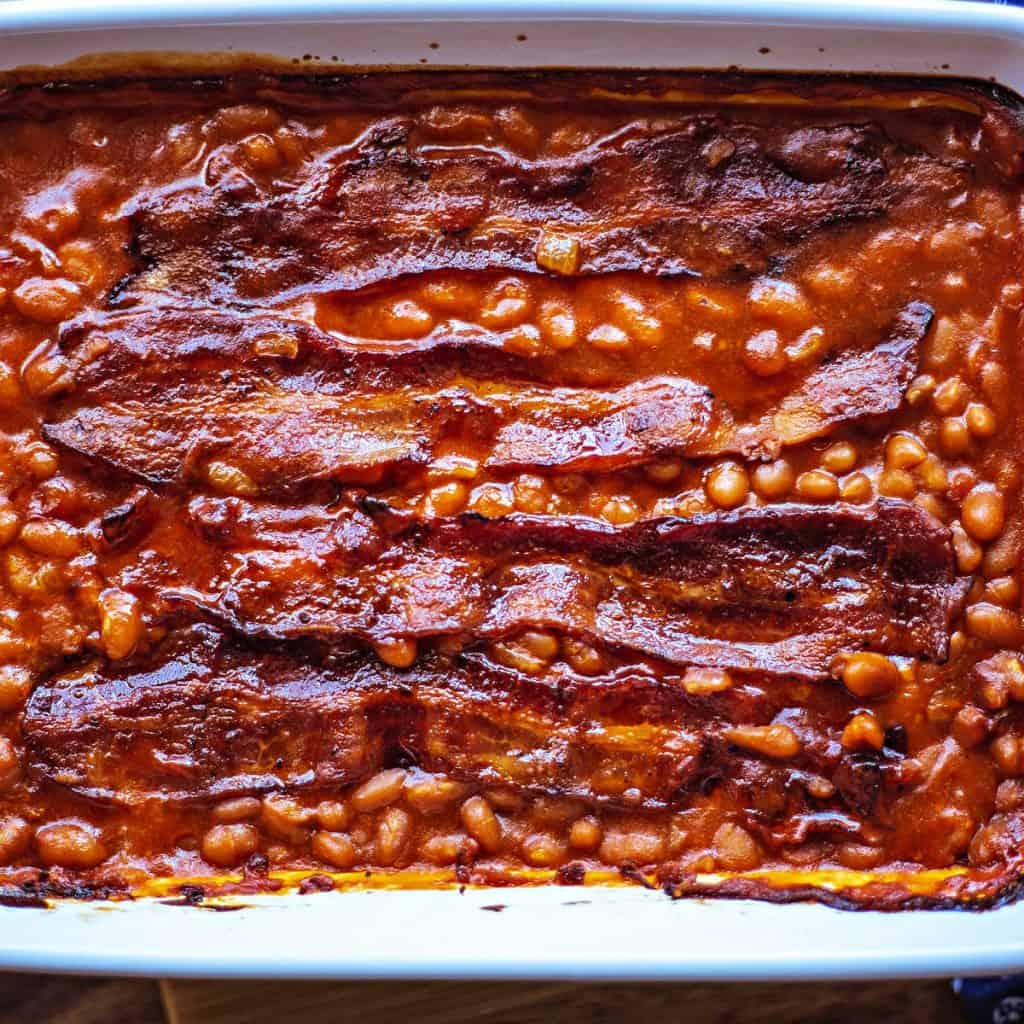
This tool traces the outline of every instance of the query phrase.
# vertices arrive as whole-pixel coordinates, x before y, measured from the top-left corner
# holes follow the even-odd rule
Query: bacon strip
[[[246,170],[244,156],[229,146],[210,159],[204,181],[192,178],[137,196],[124,208],[133,225],[141,273],[123,289],[128,298],[171,292],[212,303],[269,305],[314,292],[356,289],[407,274],[444,269],[535,271],[538,240],[551,225],[580,241],[581,274],[631,270],[657,274],[718,276],[762,272],[775,254],[828,227],[881,216],[912,191],[946,195],[965,179],[965,169],[951,167],[909,144],[895,145],[878,125],[799,127],[788,130],[675,111],[655,122],[629,114],[604,137],[570,155],[525,159],[497,145],[481,146],[453,141],[441,147],[424,139],[412,117],[383,117],[351,144],[335,150],[285,182],[264,180]]]
[[[36,689],[25,714],[23,729],[33,773],[92,798],[131,806],[152,799],[183,801],[286,788],[334,786],[356,782],[401,756],[433,771],[444,771],[485,785],[500,783],[534,790],[606,800],[633,786],[651,808],[673,802],[696,777],[708,740],[684,721],[694,704],[679,687],[637,672],[599,681],[575,680],[570,691],[478,658],[424,659],[412,670],[399,672],[365,656],[345,655],[309,661],[286,654],[248,651],[225,642],[205,626],[173,637],[151,663],[93,666]]]
[[[684,520],[664,517],[619,528],[581,517],[510,516],[492,521],[470,514],[452,520],[423,520],[366,500],[362,507],[280,509],[229,499],[196,498],[189,511],[201,539],[188,566],[157,557],[126,572],[120,583],[159,603],[186,610],[256,639],[379,643],[391,638],[425,639],[451,635],[467,645],[509,637],[527,629],[546,628],[631,657],[781,676],[827,679],[837,654],[866,647],[888,653],[939,659],[945,657],[949,621],[963,598],[963,584],[956,579],[948,531],[917,506],[886,500],[869,507],[770,506]],[[159,556],[160,537],[149,537],[146,545]]]
[[[749,457],[775,457],[781,449],[824,436],[840,425],[896,411],[917,368],[917,347],[930,326],[934,312],[925,303],[911,302],[895,317],[885,340],[867,351],[844,353],[828,361],[795,384],[791,391],[749,422],[738,419],[724,402],[710,401],[704,394],[691,400],[701,405],[703,431],[694,428],[693,419],[679,423],[678,405],[684,396],[652,388],[644,402],[635,401],[627,415],[600,420],[603,430],[582,428],[574,421],[572,403],[549,401],[539,416],[526,415],[509,423],[500,431],[488,464],[500,468],[565,468],[577,471],[616,468],[615,461],[626,465],[668,453],[697,457],[739,454]],[[687,427],[692,438],[687,444]]]
[[[394,352],[354,350],[304,324],[278,319],[167,311],[81,323],[64,332],[60,344],[75,369],[76,387],[43,430],[50,440],[157,485],[185,484],[222,452],[265,493],[282,493],[303,483],[325,479],[360,483],[398,466],[427,464],[440,440],[460,435],[491,448],[487,466],[498,471],[529,468],[569,471],[609,471],[643,463],[670,453],[696,457],[734,453],[773,456],[782,448],[828,434],[839,425],[896,411],[916,370],[918,345],[933,318],[929,306],[913,301],[897,315],[885,339],[864,351],[846,352],[768,395],[759,409],[741,416],[700,382],[681,377],[651,377],[605,391],[530,381],[539,368],[494,350],[500,339],[456,336],[432,339],[423,352],[411,346]],[[293,358],[267,358],[261,345],[270,341],[296,353]],[[500,383],[479,374],[511,371]]]

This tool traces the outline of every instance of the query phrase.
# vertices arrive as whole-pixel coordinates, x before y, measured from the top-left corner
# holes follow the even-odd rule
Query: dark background
[[[166,982],[0,974],[0,1024],[265,1024],[293,1022],[304,1024],[463,1024],[470,1021],[491,1024],[661,1024],[666,1021],[699,1024],[959,1024],[967,1020],[948,980],[877,983],[763,984],[754,985],[513,983],[383,983]]]

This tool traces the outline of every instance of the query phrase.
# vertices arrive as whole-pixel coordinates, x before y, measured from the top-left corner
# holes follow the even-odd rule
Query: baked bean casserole
[[[0,96],[0,895],[8,902],[52,896],[204,895],[301,886],[636,882],[668,891],[879,906],[983,906],[1012,897],[1024,872],[1024,644],[1021,626],[1021,224],[1024,121],[1016,99],[986,85],[933,80],[599,72],[403,72],[317,76],[240,70],[219,76],[10,83]]]

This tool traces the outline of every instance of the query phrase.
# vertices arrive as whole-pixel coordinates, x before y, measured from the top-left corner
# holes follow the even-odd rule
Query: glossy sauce
[[[1021,121],[1012,101],[967,84],[655,75],[406,73],[313,81],[246,74],[229,79],[12,88],[3,98],[0,179],[0,866],[9,886],[107,894],[243,869],[250,880],[330,875],[408,884],[647,877],[678,893],[837,897],[899,907],[920,898],[992,900],[1019,875],[1024,847],[1024,666],[1021,661],[1020,501]]]

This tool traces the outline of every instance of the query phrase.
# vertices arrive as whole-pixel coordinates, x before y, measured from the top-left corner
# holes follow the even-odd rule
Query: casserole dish
[[[322,903],[291,896],[268,902],[245,896],[246,906],[227,916],[145,903],[98,910],[63,906],[44,914],[23,907],[19,950],[11,951],[10,966],[41,966],[33,957],[52,955],[54,929],[65,952],[42,964],[54,967],[197,973],[274,973],[317,976],[571,973],[621,977],[818,976],[827,973],[909,973],[1004,969],[1016,964],[1021,945],[1002,941],[1020,918],[1013,907],[978,916],[935,915],[930,921],[950,921],[948,936],[920,915],[908,913],[886,921],[885,963],[866,954],[875,936],[816,906],[779,910],[735,904],[668,903],[644,892],[587,889],[577,901],[554,889],[530,892],[512,891],[498,903],[493,894],[381,892],[322,897]],[[774,11],[771,24],[733,10],[727,19],[695,7],[654,6],[629,16],[629,39],[637,57],[607,54],[609,25],[625,26],[600,7],[575,9],[571,21],[548,16],[541,6],[488,9],[484,21],[462,8],[438,8],[436,20],[389,7],[386,18],[375,18],[371,9],[346,7],[342,22],[327,8],[312,7],[281,22],[276,14],[248,11],[245,19],[183,14],[146,26],[119,22],[114,8],[98,22],[95,9],[78,21],[67,11],[58,45],[26,14],[20,24],[15,6],[7,38],[17,45],[16,63],[50,65],[88,53],[93,32],[104,31],[102,50],[133,53],[154,49],[145,34],[159,29],[162,52],[254,52],[298,60],[390,65],[422,63],[443,52],[445,64],[477,63],[495,47],[536,46],[531,53],[488,57],[483,63],[551,65],[573,52],[572,65],[692,66],[698,58],[680,58],[700,40],[700,64],[783,68],[978,73],[979,65],[962,56],[963,68],[939,53],[950,33],[973,41],[975,60],[984,53],[987,70],[1007,68],[997,79],[1011,88],[1015,16],[980,9],[969,19],[942,8],[923,7],[899,20],[869,8],[855,22],[846,9],[831,17],[797,6]],[[468,938],[439,961],[432,953],[427,959],[407,915],[436,920],[457,916],[443,931]],[[174,958],[151,946],[153,959],[133,959],[123,942],[140,926],[190,952]],[[343,912],[337,900],[366,928],[343,952],[334,943],[315,949],[331,931],[326,914]],[[771,922],[807,929],[788,949],[773,933]],[[878,53],[883,40],[899,51],[899,58],[865,63],[857,53]],[[322,56],[325,25],[343,32],[345,44]],[[739,961],[726,952],[737,930],[753,934]],[[204,941],[240,949],[238,959],[218,958],[202,947]],[[675,930],[701,937],[701,951],[673,945]],[[79,942],[72,920],[104,933],[98,942]],[[267,955],[243,953],[231,934],[244,935]],[[177,914],[188,923],[166,927],[151,915]],[[902,947],[918,951],[895,964],[889,951]],[[757,57],[737,59],[741,36]],[[585,28],[589,46],[566,48]],[[83,960],[82,948],[103,949],[95,961]],[[477,910],[488,910],[487,925],[472,922]],[[279,952],[286,933],[295,958]],[[901,45],[914,29],[912,49]],[[867,913],[850,920],[878,921]],[[439,25],[452,33],[437,40]],[[432,37],[416,41],[429,25]],[[215,35],[230,31],[231,43]],[[365,912],[354,908],[372,898]]]

